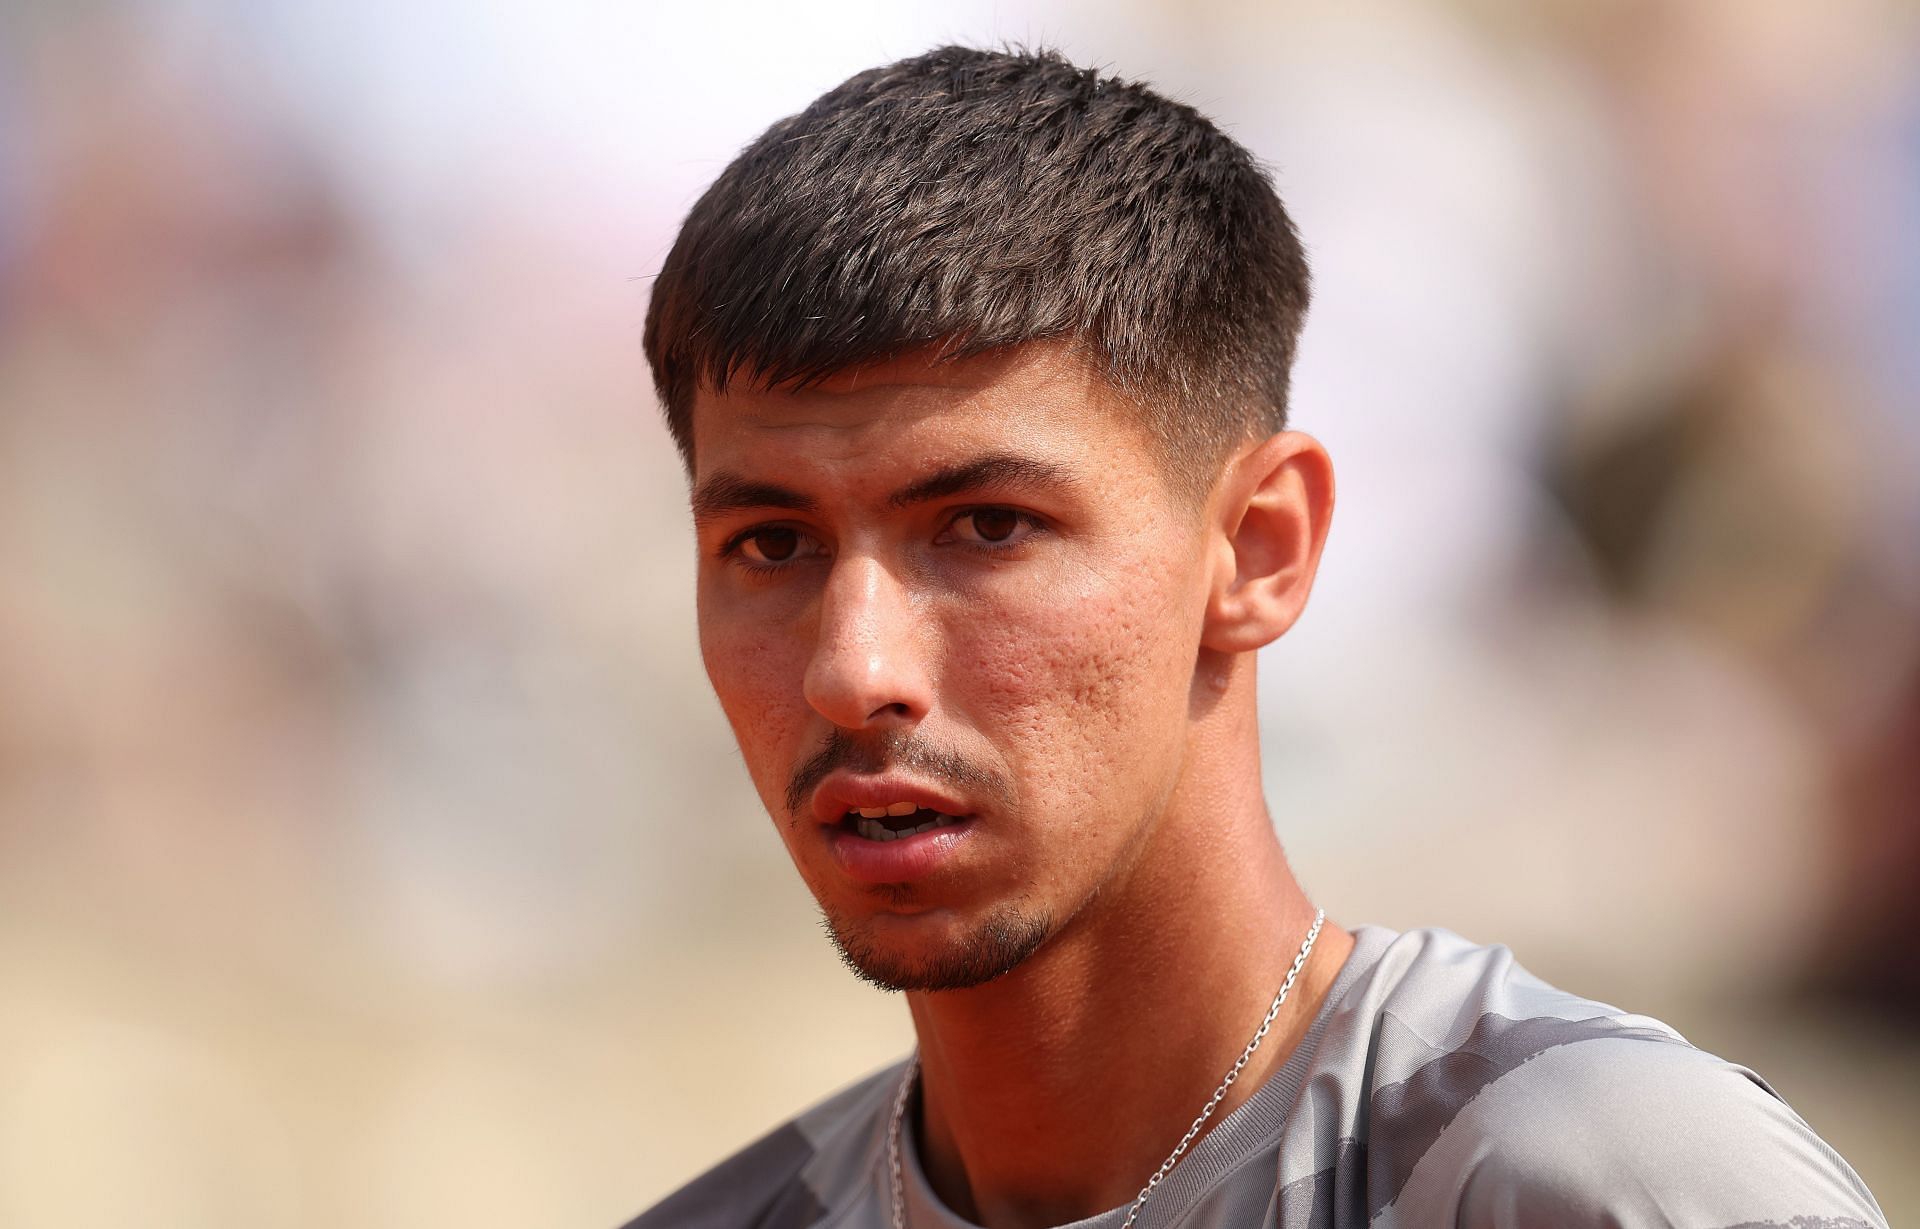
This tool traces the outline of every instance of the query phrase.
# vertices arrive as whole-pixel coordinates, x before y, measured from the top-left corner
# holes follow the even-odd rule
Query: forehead
[[[1069,347],[1045,342],[955,361],[937,361],[922,352],[842,372],[799,391],[737,386],[720,395],[703,389],[694,397],[692,420],[696,480],[715,471],[776,466],[801,472],[853,463],[933,461],[984,448],[1045,453],[1109,467],[1150,461],[1153,445],[1140,413]]]

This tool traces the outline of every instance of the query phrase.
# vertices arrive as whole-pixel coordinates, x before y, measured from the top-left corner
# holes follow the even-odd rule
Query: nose
[[[874,729],[891,724],[912,725],[926,715],[931,697],[919,644],[919,632],[910,594],[876,559],[845,554],[836,560],[821,594],[816,643],[805,675],[804,692],[810,706],[837,726],[850,730]]]

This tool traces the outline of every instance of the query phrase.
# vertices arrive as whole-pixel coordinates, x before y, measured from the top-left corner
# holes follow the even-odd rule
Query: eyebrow
[[[888,507],[896,509],[984,489],[1028,489],[1067,488],[1075,485],[1069,472],[1059,465],[1011,453],[992,453],[940,469],[894,492],[887,500]],[[813,513],[820,508],[817,499],[774,483],[754,481],[728,471],[720,471],[701,483],[691,500],[694,521],[699,524],[744,511],[764,508]]]
[[[818,502],[806,495],[772,483],[752,481],[727,471],[721,471],[700,484],[690,500],[696,525],[746,510],[770,508],[810,513],[817,511]]]
[[[901,489],[889,497],[888,506],[896,509],[986,488],[1019,490],[1071,487],[1070,473],[1058,465],[1010,453],[994,453],[944,468]]]

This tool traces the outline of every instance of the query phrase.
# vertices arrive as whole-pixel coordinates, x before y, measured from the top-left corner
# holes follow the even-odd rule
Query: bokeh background
[[[947,41],[1043,43],[1157,85],[1212,114],[1273,167],[1317,272],[1294,414],[1336,457],[1343,497],[1314,608],[1262,665],[1268,798],[1309,890],[1344,924],[1440,925],[1512,948],[1549,981],[1670,1020],[1698,1044],[1758,1068],[1863,1173],[1896,1225],[1920,1215],[1920,178],[1920,13],[1879,0],[1237,4],[1225,0],[756,4],[5,0],[0,15],[0,1227],[613,1226],[793,1110],[906,1049],[905,1011],[842,973],[745,779],[696,657],[684,491],[638,348],[650,279],[695,195],[758,130],[855,70]]]

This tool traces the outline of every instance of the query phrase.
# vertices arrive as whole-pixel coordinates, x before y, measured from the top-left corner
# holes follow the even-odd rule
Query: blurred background
[[[1263,663],[1263,715],[1271,809],[1308,888],[1342,924],[1440,925],[1513,950],[1547,980],[1669,1020],[1697,1044],[1759,1069],[1861,1172],[1897,1225],[1920,1211],[1920,351],[1920,13],[1875,0],[1347,2],[1334,6],[1111,0],[696,4],[5,0],[0,10],[0,1227],[614,1226],[794,1110],[906,1050],[905,1010],[842,973],[745,777],[696,657],[684,488],[638,346],[650,280],[693,198],[758,130],[856,70],[949,41],[1048,43],[1199,105],[1268,162],[1309,246],[1317,283],[1293,412],[1335,455],[1342,500],[1314,609]]]

